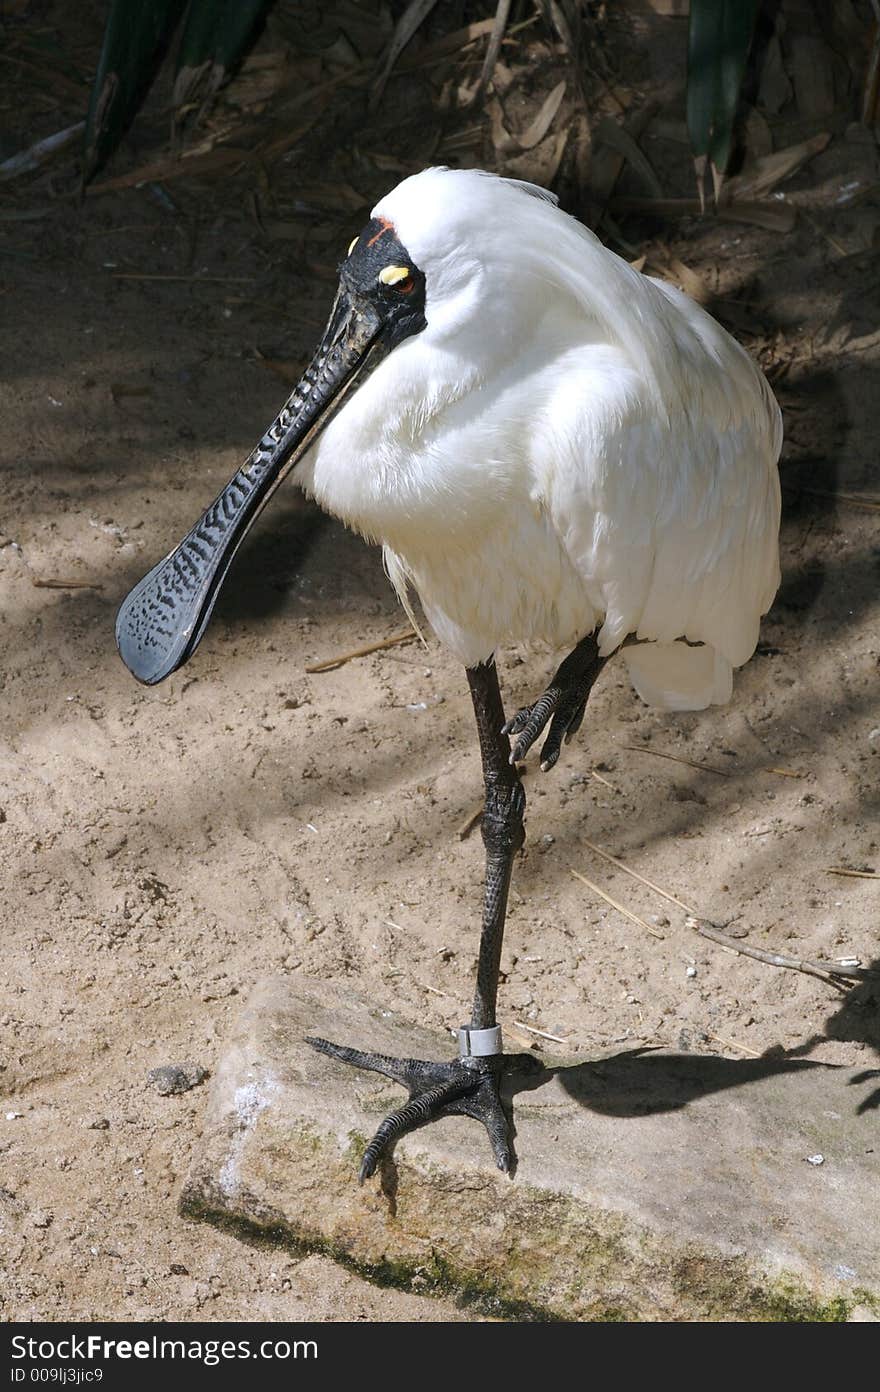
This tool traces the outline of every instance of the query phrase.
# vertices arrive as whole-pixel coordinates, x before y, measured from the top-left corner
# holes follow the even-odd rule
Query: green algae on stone
[[[356,1178],[371,1129],[360,1091],[302,1042],[316,1028],[330,1038],[342,1019],[375,1051],[397,1055],[406,1047],[435,1057],[443,1042],[394,1018],[380,1018],[345,985],[284,978],[260,983],[242,1015],[216,1079],[205,1128],[182,1200],[182,1212],[226,1226],[248,1240],[281,1243],[294,1252],[317,1252],[374,1281],[406,1291],[447,1296],[496,1318],[563,1321],[706,1320],[768,1322],[839,1322],[850,1317],[871,1319],[876,1223],[870,1220],[876,1180],[860,1119],[840,1129],[837,1149],[848,1165],[845,1192],[821,1174],[804,1177],[797,1158],[805,1149],[803,1116],[843,1115],[840,1103],[856,1080],[852,1070],[804,1070],[751,1078],[732,1096],[727,1075],[690,1107],[690,1073],[683,1080],[677,1057],[652,1056],[668,1110],[644,1112],[648,1076],[620,1074],[610,1106],[603,1092],[572,1108],[565,1067],[545,1085],[548,1105],[516,1101],[521,1163],[513,1181],[494,1172],[464,1119],[407,1136],[376,1179],[360,1187]],[[257,1072],[274,1083],[270,1104],[245,1126],[236,1098]],[[868,1294],[836,1275],[841,1250]]]
[[[497,1272],[471,1270],[433,1246],[427,1254],[369,1257],[353,1249],[353,1242],[320,1234],[303,1225],[298,1227],[242,1192],[233,1210],[223,1195],[187,1186],[179,1209],[183,1217],[205,1221],[255,1244],[284,1248],[299,1256],[319,1253],[378,1285],[408,1292],[451,1297],[462,1307],[501,1319],[544,1322],[628,1322],[667,1316],[654,1309],[645,1309],[635,1293],[651,1273],[662,1272],[673,1288],[682,1319],[758,1322],[844,1322],[855,1305],[875,1306],[871,1293],[854,1289],[850,1301],[838,1296],[822,1302],[794,1278],[765,1279],[741,1257],[721,1259],[696,1250],[674,1253],[644,1237],[635,1256],[620,1219],[606,1223],[607,1231],[570,1198],[522,1190],[516,1226],[529,1232],[528,1245],[500,1242]],[[633,1296],[604,1300],[596,1295],[596,1286],[607,1280],[625,1287],[627,1270],[631,1272]],[[578,1278],[557,1284],[561,1249],[577,1249]],[[368,1140],[362,1134],[352,1131],[344,1160],[359,1163]]]

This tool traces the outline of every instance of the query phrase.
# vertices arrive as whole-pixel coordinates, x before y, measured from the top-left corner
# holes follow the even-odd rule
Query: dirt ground
[[[480,834],[458,835],[481,795],[477,748],[464,672],[435,644],[395,647],[312,676],[305,667],[408,627],[372,550],[286,486],[246,544],[196,659],[159,689],[139,689],[114,653],[114,611],[131,586],[189,527],[262,433],[287,391],[266,361],[301,366],[328,311],[334,263],[382,190],[420,162],[417,116],[357,147],[358,101],[333,107],[322,135],[275,166],[270,190],[256,165],[227,178],[166,180],[69,199],[65,169],[0,187],[2,373],[0,559],[0,834],[4,947],[0,969],[0,1309],[6,1319],[462,1319],[453,1306],[369,1286],[321,1259],[261,1250],[178,1218],[175,1205],[205,1104],[205,1087],[163,1097],[146,1080],[151,1068],[191,1059],[211,1072],[230,1021],[257,976],[278,971],[333,978],[426,1024],[455,1026],[466,1016],[476,952],[482,864]],[[871,133],[838,113],[825,125],[832,141],[781,187],[799,217],[789,234],[728,220],[621,221],[629,253],[657,272],[682,262],[711,307],[768,368],[785,412],[783,586],[728,708],[677,716],[644,708],[615,663],[602,675],[581,734],[547,777],[528,761],[528,844],[517,867],[503,962],[501,1021],[517,1046],[550,1032],[574,1055],[649,1045],[717,1052],[739,1060],[774,1051],[872,1070],[880,1066],[877,989],[863,983],[842,994],[821,980],[727,953],[687,928],[684,913],[594,854],[592,841],[754,947],[802,958],[877,960],[880,715],[878,692],[880,345],[877,263],[879,151]],[[3,158],[82,114],[74,93],[61,84],[51,105],[25,62],[3,89]],[[538,694],[559,655],[508,650],[498,658],[510,710]],[[71,37],[60,6],[42,6],[43,26],[89,70],[100,41],[100,6],[84,6]],[[668,125],[641,142],[674,196],[690,196],[686,147]],[[439,142],[433,162],[492,163],[492,147]],[[297,200],[337,181],[351,204],[303,216]],[[661,935],[628,920],[571,874],[582,872]],[[528,79],[533,110],[552,84],[538,52]],[[135,168],[146,155],[130,142],[109,172]],[[776,148],[815,130],[789,130],[773,129]]]

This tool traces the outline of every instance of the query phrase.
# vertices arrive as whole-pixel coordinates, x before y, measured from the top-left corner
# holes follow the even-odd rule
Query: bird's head
[[[537,186],[473,170],[430,168],[404,180],[375,207],[370,225],[352,245],[351,258],[358,258],[373,236],[376,223],[389,227],[395,242],[394,253],[419,276],[424,292],[424,332],[432,345],[449,344],[455,339],[473,337],[486,353],[488,340],[497,343],[505,334],[532,321],[542,293],[541,259],[550,255],[547,215],[558,204],[554,194]],[[374,246],[381,252],[381,238]]]
[[[540,276],[528,275],[522,260],[516,264],[518,211],[528,223],[531,204],[537,212],[537,201],[557,201],[543,190],[478,172],[430,169],[403,181],[375,207],[368,223],[352,241],[340,265],[338,289],[323,336],[300,381],[255,450],[183,542],[138,584],[121,606],[115,631],[121,656],[134,675],[150,685],[163,679],[191,656],[201,638],[235,551],[271,493],[378,365],[418,336],[431,349],[454,343],[463,357],[484,358],[489,337],[502,353],[531,314],[530,300],[540,293]],[[510,294],[510,274],[520,275],[516,294]]]
[[[496,335],[511,327],[513,316],[528,317],[542,288],[530,265],[530,254],[544,242],[529,226],[529,211],[538,212],[534,200],[556,206],[556,196],[539,187],[473,170],[430,168],[404,180],[377,204],[368,223],[351,242],[339,268],[339,289],[321,347],[343,336],[360,344],[368,333],[371,340],[357,371],[375,363],[406,339],[423,333],[434,346],[471,331],[485,346],[487,329]]]

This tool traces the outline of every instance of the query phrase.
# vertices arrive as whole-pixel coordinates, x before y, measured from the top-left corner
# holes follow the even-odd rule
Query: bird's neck
[[[381,364],[328,427],[298,471],[301,484],[324,507],[366,537],[403,549],[413,530],[424,533],[426,511],[443,512],[447,527],[467,517],[467,496],[450,470],[449,437],[455,418],[473,402],[475,410],[486,387],[475,358],[425,348],[415,343],[403,345]]]

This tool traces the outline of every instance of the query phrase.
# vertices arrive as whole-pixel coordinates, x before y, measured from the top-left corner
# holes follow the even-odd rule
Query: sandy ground
[[[0,832],[4,950],[0,967],[0,1211],[3,1315],[21,1319],[421,1319],[458,1317],[453,1307],[367,1286],[320,1259],[278,1255],[179,1220],[175,1204],[204,1108],[205,1088],[165,1098],[146,1082],[151,1067],[190,1059],[211,1070],[230,1020],[257,976],[281,970],[335,978],[429,1025],[460,1024],[470,995],[481,889],[481,837],[457,832],[481,795],[477,749],[464,673],[435,645],[398,647],[311,677],[305,666],[406,628],[378,555],[286,487],[244,548],[197,658],[158,690],[137,688],[114,654],[113,614],[131,585],[184,533],[255,442],[286,392],[253,351],[299,363],[314,340],[333,292],[291,253],[266,247],[234,195],[181,190],[176,218],[145,186],[3,229],[12,254],[3,259],[3,506],[0,518]],[[594,855],[592,840],[754,946],[800,957],[877,959],[878,880],[828,874],[829,866],[878,870],[878,512],[835,496],[876,490],[879,412],[876,272],[866,251],[877,209],[835,210],[836,191],[850,178],[876,179],[876,148],[841,135],[792,187],[808,212],[790,237],[732,224],[690,224],[642,240],[639,251],[683,259],[718,301],[747,303],[759,327],[744,339],[776,374],[787,421],[784,583],[753,661],[738,674],[730,708],[678,716],[645,709],[615,663],[602,675],[581,734],[549,776],[528,765],[528,845],[517,868],[503,962],[502,1021],[518,1044],[532,1027],[559,1036],[573,1055],[648,1044],[707,1050],[745,1059],[772,1049],[872,1070],[879,1065],[878,1002],[867,985],[841,996],[819,980],[728,954],[688,930],[683,913]],[[538,694],[559,655],[504,652],[498,661],[511,710]],[[621,916],[570,874],[577,868],[652,925],[659,939]],[[331,263],[363,218],[355,215],[335,229]],[[183,275],[181,281],[120,279],[118,273]],[[374,171],[367,194],[395,180]],[[199,222],[194,262],[188,229]]]

